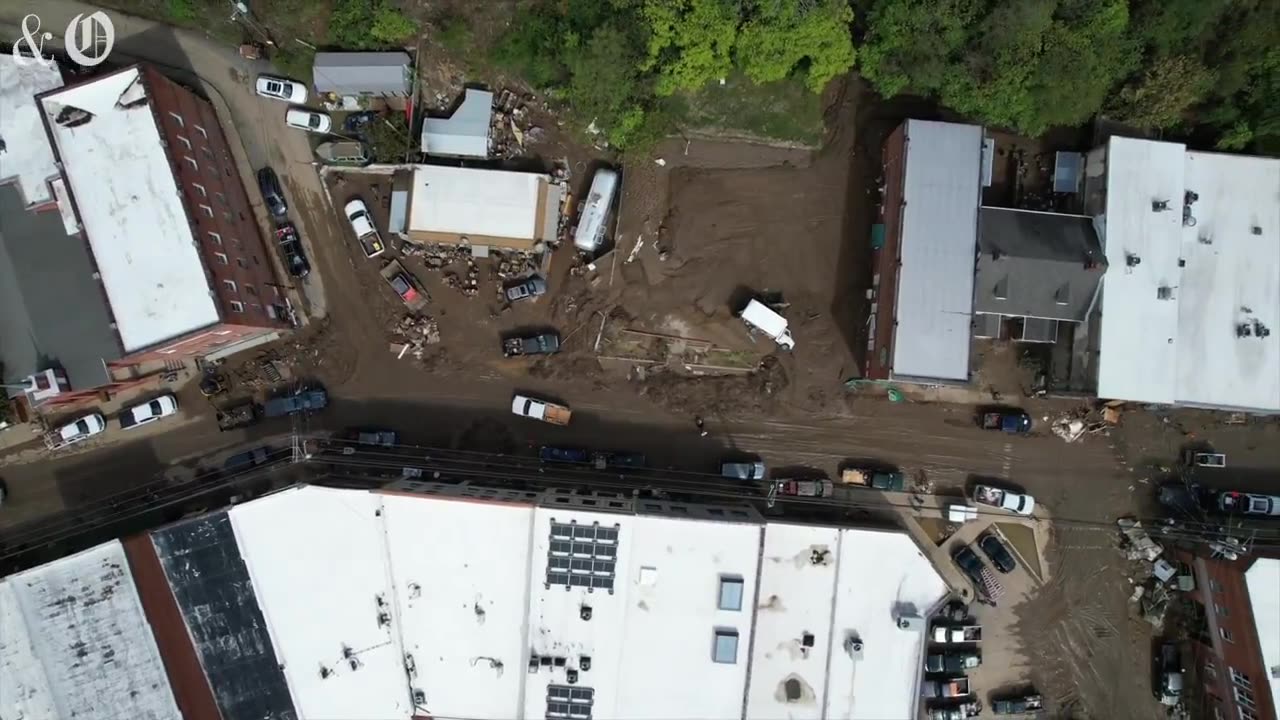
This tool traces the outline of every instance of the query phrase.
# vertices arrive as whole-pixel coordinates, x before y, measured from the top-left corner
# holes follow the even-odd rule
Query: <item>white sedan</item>
[[[178,410],[178,404],[173,394],[167,394],[141,404],[126,409],[120,416],[120,424],[123,429],[136,428],[176,414]]]
[[[87,439],[104,431],[106,427],[105,418],[99,413],[91,413],[62,426],[56,431],[60,441],[60,445],[67,445]]]
[[[306,102],[308,95],[307,87],[301,83],[281,77],[263,74],[257,77],[255,88],[258,95],[269,98],[297,104],[302,104]]]
[[[332,129],[332,119],[328,114],[300,108],[292,108],[286,112],[286,124],[291,127],[325,135]]]

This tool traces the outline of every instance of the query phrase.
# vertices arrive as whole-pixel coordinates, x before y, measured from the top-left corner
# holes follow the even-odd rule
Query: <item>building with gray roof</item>
[[[429,155],[483,159],[488,157],[491,120],[492,116],[493,96],[491,92],[468,87],[461,103],[449,118],[427,118],[424,122],[421,139],[421,150]]]
[[[1055,342],[1059,323],[1083,323],[1095,303],[1108,265],[1091,217],[983,206],[980,212],[977,260],[974,287],[975,334],[981,337],[1000,337],[1004,322],[1015,317],[1022,320],[1019,335],[1012,339],[1030,342]]]
[[[314,88],[321,93],[330,93],[343,97],[380,96],[408,96],[412,88],[411,58],[405,52],[321,52],[316,54],[313,68]]]

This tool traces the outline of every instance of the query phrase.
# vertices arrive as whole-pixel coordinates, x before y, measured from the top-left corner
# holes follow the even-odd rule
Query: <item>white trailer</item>
[[[775,341],[779,347],[788,350],[794,349],[795,342],[789,330],[786,318],[758,300],[752,299],[741,313],[742,320],[750,326],[767,335]]]
[[[574,236],[574,245],[583,252],[595,252],[602,245],[609,211],[617,188],[618,177],[616,171],[608,168],[601,168],[594,176],[587,196],[583,202],[578,224]]]

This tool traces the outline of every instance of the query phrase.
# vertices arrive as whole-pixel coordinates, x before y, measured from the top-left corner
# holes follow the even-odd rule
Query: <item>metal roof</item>
[[[104,290],[94,278],[95,271],[86,243],[81,238],[67,236],[60,214],[56,210],[37,212],[27,211],[17,184],[0,185],[0,308],[0,354],[4,383],[15,383],[36,372],[53,367],[62,367],[74,389],[92,388],[109,381],[103,362],[121,358],[122,349],[113,329]]]
[[[461,103],[449,118],[427,118],[424,123],[421,140],[422,151],[431,155],[480,158],[488,158],[490,127],[492,114],[493,94],[488,91],[468,88]]]
[[[404,52],[321,52],[316,54],[313,68],[314,88],[320,92],[331,92],[341,95],[407,95],[411,90],[410,57]]]
[[[983,129],[978,126],[929,121],[907,120],[902,227],[892,366],[895,377],[966,381],[968,377],[976,243],[981,184]]]
[[[1003,208],[983,207],[980,213],[979,250],[975,280],[974,312],[1073,321],[1084,321],[1106,269],[1106,259],[1089,217]]]

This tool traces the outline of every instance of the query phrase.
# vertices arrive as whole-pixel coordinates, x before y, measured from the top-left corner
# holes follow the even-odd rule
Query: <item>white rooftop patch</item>
[[[562,188],[550,182],[550,177],[542,174],[422,165],[414,168],[410,200],[408,231],[413,238],[430,242],[458,242],[464,238],[473,244],[529,248],[536,242],[554,236]]]
[[[1280,558],[1261,558],[1256,560],[1245,574],[1245,580],[1261,650],[1263,667],[1267,672],[1273,703],[1280,704],[1280,589]]]
[[[982,127],[942,122],[907,120],[900,258],[892,365],[893,374],[897,377],[968,381],[978,214],[980,200],[983,135]]]
[[[381,720],[408,719],[412,710],[404,660],[395,628],[397,620],[383,521],[381,496],[364,492],[307,487],[288,490],[231,509],[230,517],[261,608],[301,720]],[[432,549],[414,545],[413,551],[427,552]]]
[[[1107,146],[1106,200],[1104,245],[1110,267],[1104,280],[1098,387],[1099,396],[1145,402],[1280,411],[1280,300],[1280,160],[1187,151],[1181,144],[1114,137]]]
[[[61,87],[63,82],[59,68],[55,61],[39,62],[32,59],[17,60],[12,53],[4,52],[0,54],[0,140],[3,144],[0,154],[0,183],[15,181],[27,205],[38,205],[50,202],[53,198],[48,182],[59,174],[35,98],[37,94]]]
[[[25,720],[58,720],[87,712],[104,720],[180,720],[180,716],[152,632],[142,608],[121,543],[114,541],[0,581],[0,712]]]
[[[149,102],[140,69],[133,67],[44,96],[43,109],[80,214],[126,353],[168,341],[220,321],[177,184]]]

